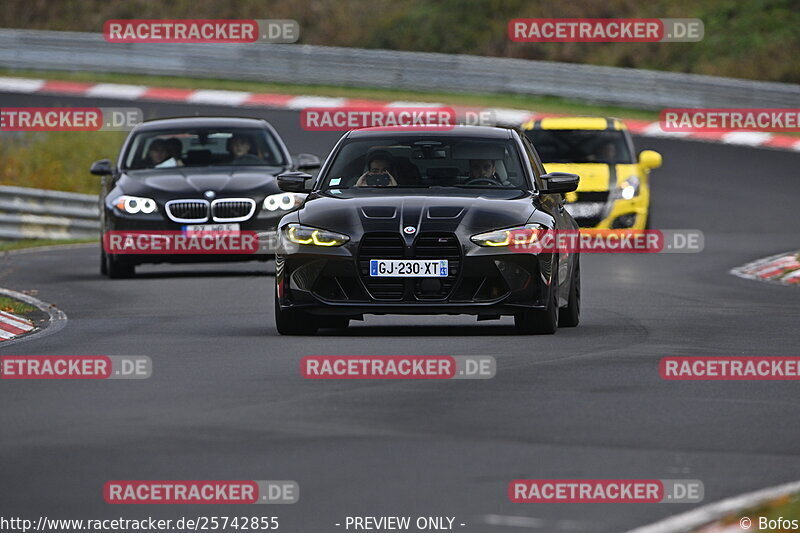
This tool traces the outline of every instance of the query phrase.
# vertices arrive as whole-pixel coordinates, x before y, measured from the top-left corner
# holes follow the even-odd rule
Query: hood
[[[402,232],[405,227],[415,227],[415,233],[430,231],[437,232],[461,232],[473,233],[524,224],[535,210],[532,196],[528,192],[516,190],[437,190],[435,195],[428,191],[417,189],[415,195],[401,189],[383,190],[378,194],[373,190],[344,189],[312,194],[298,213],[299,223],[349,234],[365,232]]]
[[[129,171],[120,178],[117,185],[125,194],[144,196],[169,197],[198,197],[207,191],[214,191],[218,196],[265,195],[280,192],[274,175],[283,170],[273,167],[257,170],[252,167],[242,168],[230,167],[210,168],[206,167],[198,168],[182,168]]]

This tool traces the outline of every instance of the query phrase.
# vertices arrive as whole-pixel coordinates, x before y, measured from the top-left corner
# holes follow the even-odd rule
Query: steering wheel
[[[484,185],[497,186],[502,185],[498,181],[492,178],[484,177],[477,177],[479,178],[474,178],[463,184],[466,186],[479,185]]]

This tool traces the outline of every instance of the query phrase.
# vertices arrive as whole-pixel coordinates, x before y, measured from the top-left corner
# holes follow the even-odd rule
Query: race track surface
[[[37,297],[64,310],[70,321],[59,333],[1,349],[1,355],[150,355],[154,374],[148,381],[0,381],[0,506],[5,516],[75,518],[170,518],[186,515],[278,515],[284,531],[315,533],[344,530],[334,526],[348,515],[455,515],[458,530],[480,532],[526,530],[486,524],[487,515],[534,517],[529,530],[619,532],[692,508],[682,504],[511,504],[507,498],[507,483],[516,478],[700,479],[705,485],[706,502],[797,479],[800,468],[797,383],[790,382],[669,382],[659,378],[658,360],[666,355],[800,355],[800,291],[732,277],[727,270],[752,260],[799,247],[800,154],[702,143],[637,138],[637,149],[659,149],[666,163],[652,177],[653,228],[703,230],[706,250],[697,254],[584,254],[582,325],[543,337],[516,335],[509,320],[476,323],[472,317],[370,317],[341,332],[328,331],[316,337],[280,337],[273,326],[272,264],[143,266],[133,280],[107,280],[99,275],[98,246],[9,255],[0,258],[0,287],[38,291]],[[288,479],[300,482],[301,502],[291,506],[109,506],[102,501],[102,485],[110,479]],[[300,378],[300,357],[318,355],[495,355],[498,375],[492,380],[420,381],[313,381]],[[305,151],[326,155],[338,134],[302,132],[298,112],[139,103],[149,118],[198,114],[262,116],[273,122],[293,153]],[[3,105],[80,105],[85,99],[2,94]],[[123,105],[113,100],[92,100],[93,105]]]

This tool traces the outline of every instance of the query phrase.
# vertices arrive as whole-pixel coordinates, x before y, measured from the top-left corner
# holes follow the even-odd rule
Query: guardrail
[[[796,107],[800,97],[800,85],[645,70],[517,59],[448,54],[357,49],[293,44],[123,44],[106,42],[101,34],[64,32],[0,29],[0,67],[9,68],[102,72],[149,75],[173,75],[204,78],[212,74],[216,78],[292,83],[493,94],[502,93],[557,96],[594,102],[658,109],[669,107]]]
[[[61,240],[99,237],[98,196],[19,187],[0,186],[0,239],[10,240],[29,239],[46,239]]]

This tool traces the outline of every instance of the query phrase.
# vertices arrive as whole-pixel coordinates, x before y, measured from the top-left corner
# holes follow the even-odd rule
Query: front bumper
[[[526,309],[546,308],[554,275],[552,254],[518,253],[460,243],[458,257],[449,256],[453,278],[373,278],[365,271],[364,264],[374,257],[360,253],[360,242],[352,242],[342,247],[321,249],[311,246],[300,246],[296,253],[279,253],[276,257],[276,279],[278,300],[282,309],[296,309],[319,315],[357,316],[363,314],[441,314],[512,315]],[[408,252],[405,258],[422,258]],[[434,258],[428,253],[424,258]]]

